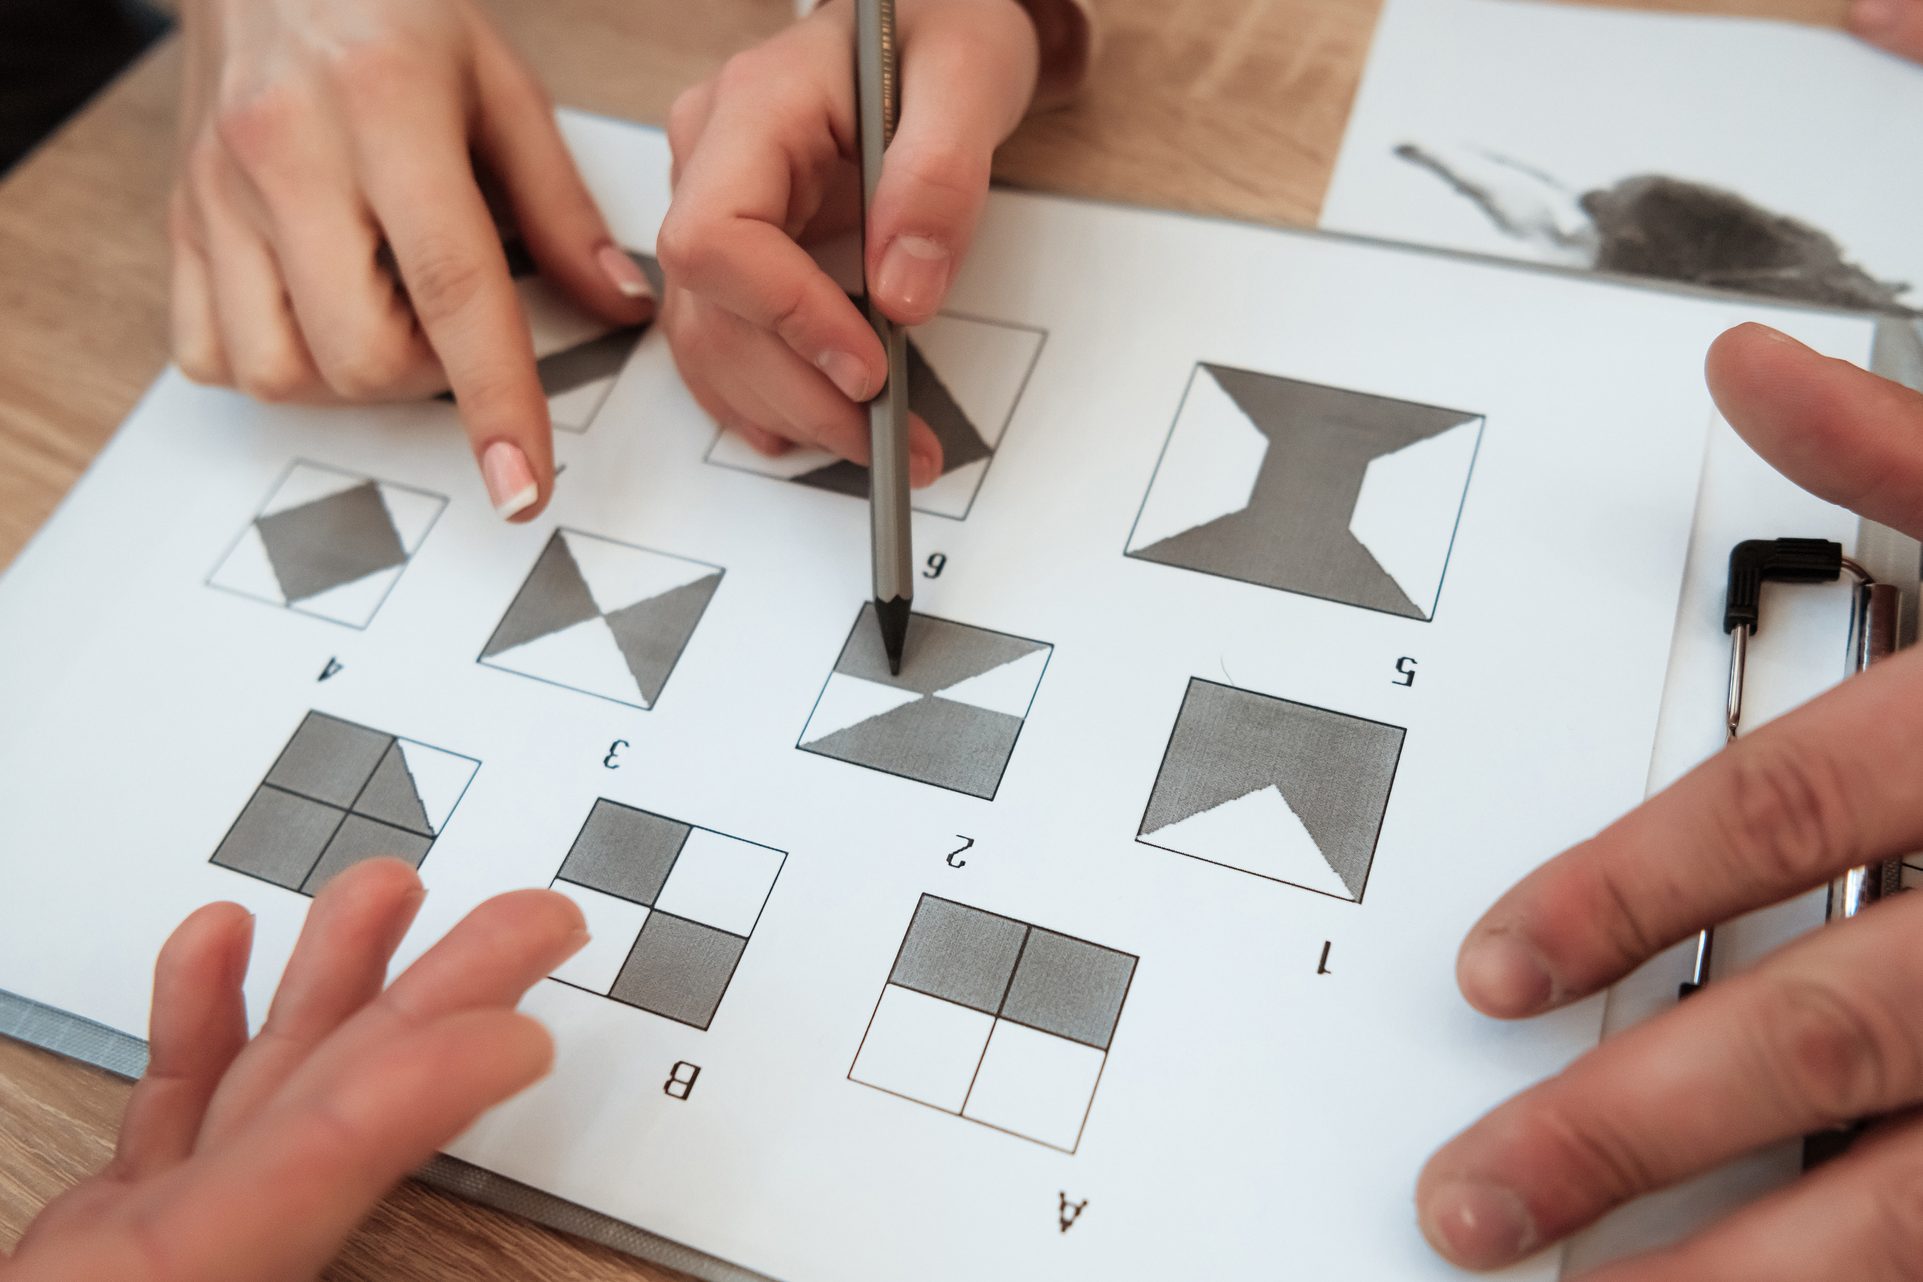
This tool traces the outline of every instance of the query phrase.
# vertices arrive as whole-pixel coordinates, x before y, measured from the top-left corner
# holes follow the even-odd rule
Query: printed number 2
[[[961,834],[957,834],[958,839],[964,842],[962,846],[949,853],[946,859],[948,865],[959,869],[967,866],[967,860],[959,858],[975,844],[975,839]]]
[[[948,560],[944,553],[936,552],[927,556],[926,567],[922,573],[924,578],[931,579],[939,578],[944,570]]]

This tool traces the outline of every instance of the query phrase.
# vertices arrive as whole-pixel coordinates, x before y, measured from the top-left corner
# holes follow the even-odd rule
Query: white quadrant
[[[702,923],[744,938],[750,935],[782,863],[780,852],[697,827],[688,836],[654,905],[658,910]]]
[[[890,984],[885,989],[851,1072],[852,1079],[953,1112],[960,1112],[994,1021],[993,1016]]]
[[[398,740],[403,760],[432,832],[438,834],[449,818],[471,780],[477,767],[472,759],[408,740]]]
[[[566,529],[560,533],[597,607],[606,615],[717,573],[715,567],[590,536]]]
[[[396,485],[382,484],[377,488],[403,547],[410,557],[416,552],[445,505],[445,500],[439,496],[424,493]]]
[[[830,677],[804,731],[802,743],[812,743],[837,732],[916,701],[922,697],[918,692],[835,672]]]
[[[1197,366],[1130,541],[1128,551],[1135,551],[1248,507],[1270,443],[1206,368]]]
[[[991,450],[997,446],[1041,345],[1042,335],[1036,331],[952,315],[938,315],[912,331],[912,340]]]
[[[1350,530],[1426,617],[1434,610],[1478,440],[1480,423],[1477,419],[1369,461],[1350,522]]]
[[[211,582],[216,586],[278,604],[286,604],[285,597],[268,556],[257,525],[251,523],[212,577]]]
[[[1101,1050],[1000,1019],[995,1025],[964,1111],[965,1116],[1065,1150],[1075,1149],[1106,1055]]]
[[[551,973],[553,978],[605,995],[614,983],[647,919],[649,909],[636,903],[563,880],[556,880],[551,888],[569,898],[581,909],[590,938],[584,948]]]
[[[261,511],[264,516],[298,507],[366,483],[371,478],[304,463],[296,463]]]
[[[1355,898],[1322,854],[1312,836],[1276,785],[1271,785],[1148,833],[1143,838],[1155,845],[1346,899]]]

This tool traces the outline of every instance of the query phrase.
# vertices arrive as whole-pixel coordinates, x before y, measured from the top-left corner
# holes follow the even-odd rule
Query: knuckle
[[[460,313],[477,297],[485,282],[487,267],[478,257],[453,240],[437,236],[428,238],[414,250],[404,273],[407,291],[414,306],[424,319],[433,320]]]
[[[173,358],[184,376],[194,383],[206,386],[219,386],[228,383],[227,371],[212,350],[210,345],[186,342],[178,338],[174,342]]]
[[[375,401],[392,395],[409,373],[408,353],[404,344],[375,342],[358,343],[350,350],[336,355],[323,364],[322,374],[329,389],[343,399],[353,401]]]
[[[1784,1096],[1784,1103],[1799,1113],[1812,1110],[1825,1120],[1842,1122],[1876,1111],[1886,1103],[1891,1082],[1915,1079],[1915,1050],[1899,1030],[1900,1022],[1886,1019],[1871,1005],[1829,983],[1801,978],[1782,982],[1768,998],[1767,1015],[1750,1023],[1758,1043],[1755,1049],[1764,1076]]]
[[[1612,955],[1607,959],[1609,972],[1651,957],[1670,941],[1659,936],[1643,903],[1649,891],[1626,880],[1623,872],[1608,859],[1599,857],[1587,861],[1586,893],[1576,911],[1560,916],[1559,920],[1591,923]],[[1581,978],[1603,982],[1607,976],[1580,977],[1564,976],[1566,983]]]
[[[991,162],[989,157],[952,140],[943,140],[925,144],[901,158],[902,172],[930,202],[926,211],[952,217],[962,208],[980,200],[986,193],[990,179]]]
[[[813,347],[804,340],[810,319],[809,298],[805,288],[797,287],[771,296],[769,300],[769,328],[785,343],[798,351],[808,351]]]
[[[667,122],[667,134],[671,150],[676,157],[683,157],[691,150],[698,135],[699,127],[704,114],[708,91],[706,85],[697,85],[678,94],[670,106]]]
[[[1724,855],[1736,865],[1731,871],[1752,879],[1760,872],[1779,884],[1805,886],[1854,861],[1850,856],[1855,843],[1841,767],[1825,752],[1789,742],[1769,743],[1758,740],[1747,750],[1732,754],[1732,785],[1722,819]]]
[[[244,393],[257,400],[268,403],[283,403],[298,399],[307,389],[307,377],[301,363],[285,352],[253,356],[236,370],[237,385]]]
[[[361,38],[333,42],[319,54],[320,71],[326,82],[349,104],[385,103],[395,94],[419,79],[420,60],[412,41],[403,32],[384,31]]]
[[[729,97],[752,93],[760,94],[779,89],[794,76],[786,59],[771,59],[761,47],[755,47],[735,54],[724,62],[715,77],[714,83],[718,94]]]
[[[697,221],[685,213],[678,214],[671,209],[657,237],[656,255],[664,276],[688,282],[699,282],[712,272],[723,256],[717,237],[710,224]]]
[[[1579,1118],[1552,1106],[1541,1109],[1535,1123],[1549,1140],[1553,1151],[1562,1155],[1564,1168],[1572,1174],[1575,1184],[1599,1209],[1616,1206],[1642,1192],[1659,1186],[1664,1180],[1632,1136],[1620,1130],[1599,1114]]]
[[[267,165],[282,157],[298,121],[306,112],[295,91],[282,82],[270,82],[242,90],[230,88],[224,92],[213,119],[214,133],[228,153],[251,168]]]

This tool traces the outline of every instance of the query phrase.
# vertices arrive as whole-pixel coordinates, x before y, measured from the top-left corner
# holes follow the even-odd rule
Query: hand
[[[195,381],[233,385],[270,402],[420,398],[451,387],[495,507],[506,517],[533,518],[552,490],[551,426],[529,335],[475,162],[485,167],[538,264],[580,301],[612,324],[638,324],[652,309],[647,281],[612,240],[560,138],[549,104],[536,81],[469,0],[187,0],[180,177],[171,201],[173,346],[177,363]]]
[[[553,1052],[549,1036],[534,1020],[512,1009],[526,990],[586,942],[580,911],[548,890],[513,892],[483,903],[388,987],[386,969],[424,894],[410,867],[385,858],[354,865],[316,897],[261,1033],[249,1042],[241,986],[251,948],[253,917],[234,903],[213,904],[192,914],[165,945],[156,965],[148,1070],[129,1098],[115,1156],[104,1171],[53,1201],[28,1229],[12,1261],[0,1260],[5,1282],[105,1278],[163,1282],[251,1282],[316,1276],[382,1194],[490,1107],[546,1074]]]
[[[714,78],[684,93],[673,105],[668,130],[674,158],[675,198],[661,229],[658,251],[666,282],[662,320],[684,379],[704,410],[765,454],[802,442],[865,465],[870,454],[866,418],[857,405],[878,392],[886,378],[885,352],[860,310],[796,241],[856,226],[859,218],[852,0],[832,0],[781,34],[729,61]],[[900,324],[917,324],[935,315],[968,248],[986,197],[993,151],[1021,120],[1035,89],[1039,54],[1034,24],[1015,0],[899,0],[902,107],[868,226],[865,280],[883,311]],[[927,425],[916,418],[911,429],[911,483],[925,486],[941,475],[941,446]]]
[[[1854,0],[1848,12],[1847,26],[1855,34],[1870,43],[1912,60],[1923,62],[1923,0]]]
[[[1923,894],[1901,896],[1783,948],[1750,972],[1715,982],[1684,1003],[1605,1043],[1557,1077],[1503,1104],[1432,1157],[1416,1190],[1422,1226],[1440,1252],[1469,1268],[1494,1268],[1566,1236],[1616,1205],[1769,1143],[1865,1116],[1891,1115],[1851,1152],[1672,1248],[1603,1268],[1589,1282],[1799,1282],[1825,1277],[1864,1282],[1923,1278],[1923,1058]],[[1923,840],[1923,650],[1902,654],[1743,739],[1594,838],[1549,862],[1502,898],[1470,933],[1457,964],[1461,991],[1482,1011],[1505,1019],[1536,1014],[1599,991],[1656,953],[1706,927],[1813,888],[1849,868],[1911,853]],[[1912,534],[1923,534],[1923,398],[1753,324],[1723,335],[1708,357],[1710,385],[1727,418],[1763,455],[1812,492]]]

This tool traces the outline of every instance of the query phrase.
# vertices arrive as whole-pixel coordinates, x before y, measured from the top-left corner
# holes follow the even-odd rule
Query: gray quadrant
[[[1135,966],[1133,956],[1037,928],[1031,930],[1001,1012],[1004,1018],[1106,1050]]]
[[[665,912],[651,912],[609,995],[615,999],[698,1028],[708,1028],[748,940]]]
[[[304,894],[314,895],[334,877],[355,863],[378,857],[394,857],[418,867],[432,845],[431,838],[351,813],[344,819],[319,860],[299,887]]]
[[[343,811],[270,787],[258,787],[211,859],[214,864],[251,875],[291,890],[298,890],[345,817]]]
[[[258,518],[256,524],[268,558],[280,587],[290,603],[303,600],[406,562],[408,555],[375,482],[367,481],[328,496]]]
[[[889,982],[991,1014],[999,1010],[1029,927],[1021,923],[926,894],[919,902]]]
[[[1349,528],[1370,461],[1477,419],[1477,415],[1226,367],[1202,365],[1193,378],[1213,378],[1269,442],[1247,507],[1129,553],[1139,558],[1414,618],[1428,619],[1435,602],[1413,602]]]
[[[805,750],[984,799],[994,798],[1024,721],[1012,715],[929,696],[805,744]]]
[[[891,675],[880,640],[872,603],[865,605],[835,667],[835,672],[923,693],[931,693],[1049,647],[1044,643],[920,614],[911,615],[900,676]]]
[[[558,874],[564,880],[646,905],[652,905],[691,831],[691,826],[600,798],[595,804]]]
[[[434,835],[399,743],[390,744],[371,777],[354,803],[356,813],[429,837]]]
[[[537,363],[537,374],[545,394],[554,396],[618,374],[632,351],[646,331],[646,326],[621,328],[541,358]]]
[[[1359,898],[1369,870],[1405,734],[1404,729],[1194,678],[1189,686],[1140,830],[1144,838],[1194,815],[1275,785],[1351,894]]]
[[[599,610],[560,531],[554,532],[481,654],[484,660],[513,648],[597,616]]]
[[[393,742],[393,737],[316,712],[307,715],[267,776],[265,782],[342,808],[351,806]]]
[[[718,571],[693,582],[609,613],[605,620],[644,701],[650,706],[657,700],[671,672],[684,651],[723,577]]]

